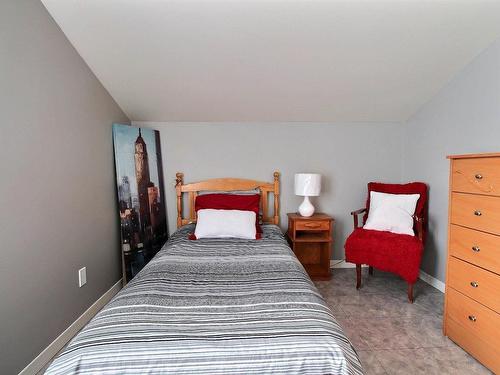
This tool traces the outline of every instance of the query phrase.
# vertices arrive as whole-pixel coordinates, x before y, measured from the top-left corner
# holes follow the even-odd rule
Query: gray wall
[[[174,186],[175,172],[184,172],[186,183],[214,177],[229,177],[252,178],[271,182],[273,170],[281,171],[281,227],[287,228],[286,212],[295,212],[302,199],[293,194],[293,174],[300,172],[312,172],[321,173],[323,177],[323,191],[321,196],[313,199],[316,209],[334,215],[336,221],[335,232],[334,259],[344,259],[343,242],[352,229],[352,219],[348,212],[364,206],[366,195],[366,184],[370,181],[400,181],[401,167],[402,125],[397,123],[330,124],[324,123],[221,123],[158,123],[144,123],[138,122],[134,125],[156,128],[161,132],[162,148],[169,227],[170,233],[176,229],[176,207]]]
[[[429,242],[425,252],[422,267],[424,271],[444,282],[446,261],[449,163],[445,155],[465,153],[494,152],[500,151],[500,39],[475,59],[429,102],[407,122],[405,129],[403,175],[404,179],[427,181],[430,185],[429,226],[430,231]]]
[[[127,118],[85,64],[50,17],[40,1],[32,0],[2,0],[0,4],[0,112],[2,117],[0,139],[0,206],[2,210],[0,217],[0,374],[14,374],[22,369],[121,277],[115,197],[115,186],[111,126],[114,121],[128,122]],[[77,268],[87,266],[88,284],[78,289]]]

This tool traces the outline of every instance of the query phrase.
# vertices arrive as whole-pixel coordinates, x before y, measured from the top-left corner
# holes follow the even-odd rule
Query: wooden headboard
[[[227,178],[221,178],[206,180],[194,183],[184,184],[183,179],[183,173],[176,173],[177,212],[177,227],[196,222],[195,201],[196,197],[200,191],[241,191],[259,189],[261,197],[262,222],[270,224],[279,224],[279,204],[280,184],[279,179],[280,173],[276,171],[273,173],[274,178],[273,182],[265,182],[245,179]],[[188,199],[189,215],[185,219],[183,215],[183,194],[187,193]],[[269,215],[269,195],[271,192],[274,197],[274,204],[273,215]]]

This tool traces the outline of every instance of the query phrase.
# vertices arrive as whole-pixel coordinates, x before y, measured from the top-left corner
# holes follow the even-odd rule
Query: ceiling
[[[500,1],[466,0],[347,0],[343,1],[205,0],[42,0],[50,13],[101,82],[131,119],[138,121],[202,121],[209,122],[232,121],[395,122],[404,121],[413,114],[473,58],[500,36]]]

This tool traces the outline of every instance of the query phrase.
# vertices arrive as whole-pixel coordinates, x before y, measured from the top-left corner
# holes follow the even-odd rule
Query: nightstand
[[[328,215],[320,213],[315,214],[310,217],[303,217],[296,213],[288,213],[288,224],[287,237],[290,245],[295,254],[306,270],[312,279],[329,279],[331,275],[330,267],[330,263],[332,244],[332,232],[334,219]]]

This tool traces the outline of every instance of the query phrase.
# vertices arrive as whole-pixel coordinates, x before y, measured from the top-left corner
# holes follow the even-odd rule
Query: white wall
[[[173,187],[175,172],[184,171],[186,182],[222,176],[244,177],[271,180],[273,169],[282,171],[281,226],[286,227],[285,213],[295,211],[301,199],[293,195],[293,173],[308,171],[322,173],[324,180],[324,192],[315,200],[319,209],[332,215],[336,218],[334,259],[344,258],[343,243],[352,229],[350,210],[363,206],[366,193],[366,183],[373,180],[392,182],[423,181],[429,185],[429,235],[421,269],[444,282],[446,261],[449,163],[445,156],[450,154],[500,151],[500,39],[477,57],[433,98],[403,125],[396,123],[360,123],[356,124],[300,123],[184,123],[161,122],[153,123],[136,122],[135,125],[155,128],[161,131],[167,195],[167,206],[170,232],[175,229],[175,197]]]
[[[121,277],[117,207],[111,125],[114,121],[129,121],[70,44],[38,0],[1,0],[0,5],[0,112],[2,117],[0,139],[0,286],[0,374],[16,374],[22,369]],[[87,266],[87,285],[78,289],[77,269]]]
[[[153,123],[137,122],[136,125],[152,127],[161,130],[165,173],[167,181],[167,200],[170,232],[175,229],[175,194],[168,194],[176,171],[184,171],[186,182],[221,176],[252,177],[260,179],[270,179],[274,169],[282,171],[282,205],[281,216],[282,226],[286,226],[285,213],[296,210],[301,198],[293,196],[293,173],[307,171],[323,173],[325,181],[323,194],[316,201],[320,209],[333,215],[336,219],[334,259],[343,259],[343,244],[352,227],[349,210],[363,206],[367,182],[372,180],[391,181],[423,181],[429,185],[429,235],[422,265],[424,271],[442,281],[445,276],[447,228],[449,163],[445,156],[449,154],[500,151],[500,41],[497,41],[474,60],[402,126],[397,123],[360,123],[356,124],[300,123],[184,123],[162,122]]]
[[[494,152],[500,151],[500,39],[472,62],[405,124],[403,171],[403,180],[425,180],[430,186],[429,215],[429,239],[424,255],[422,267],[424,271],[444,282],[446,261],[447,239],[448,190],[449,164],[446,155],[465,153]]]
[[[180,171],[185,173],[185,183],[216,177],[238,177],[272,181],[274,170],[281,171],[281,227],[287,228],[286,212],[295,212],[302,199],[293,194],[293,175],[299,172],[317,172],[323,175],[323,193],[313,201],[318,210],[331,214],[336,219],[335,232],[334,259],[344,259],[343,246],[345,239],[352,230],[352,219],[348,212],[364,206],[367,192],[366,185],[369,181],[399,182],[401,174],[402,125],[397,123],[367,123],[351,124],[301,123],[146,123],[137,122],[133,125],[155,128],[161,131],[162,149],[169,227],[170,233],[176,229],[176,205],[174,188],[175,172]]]

